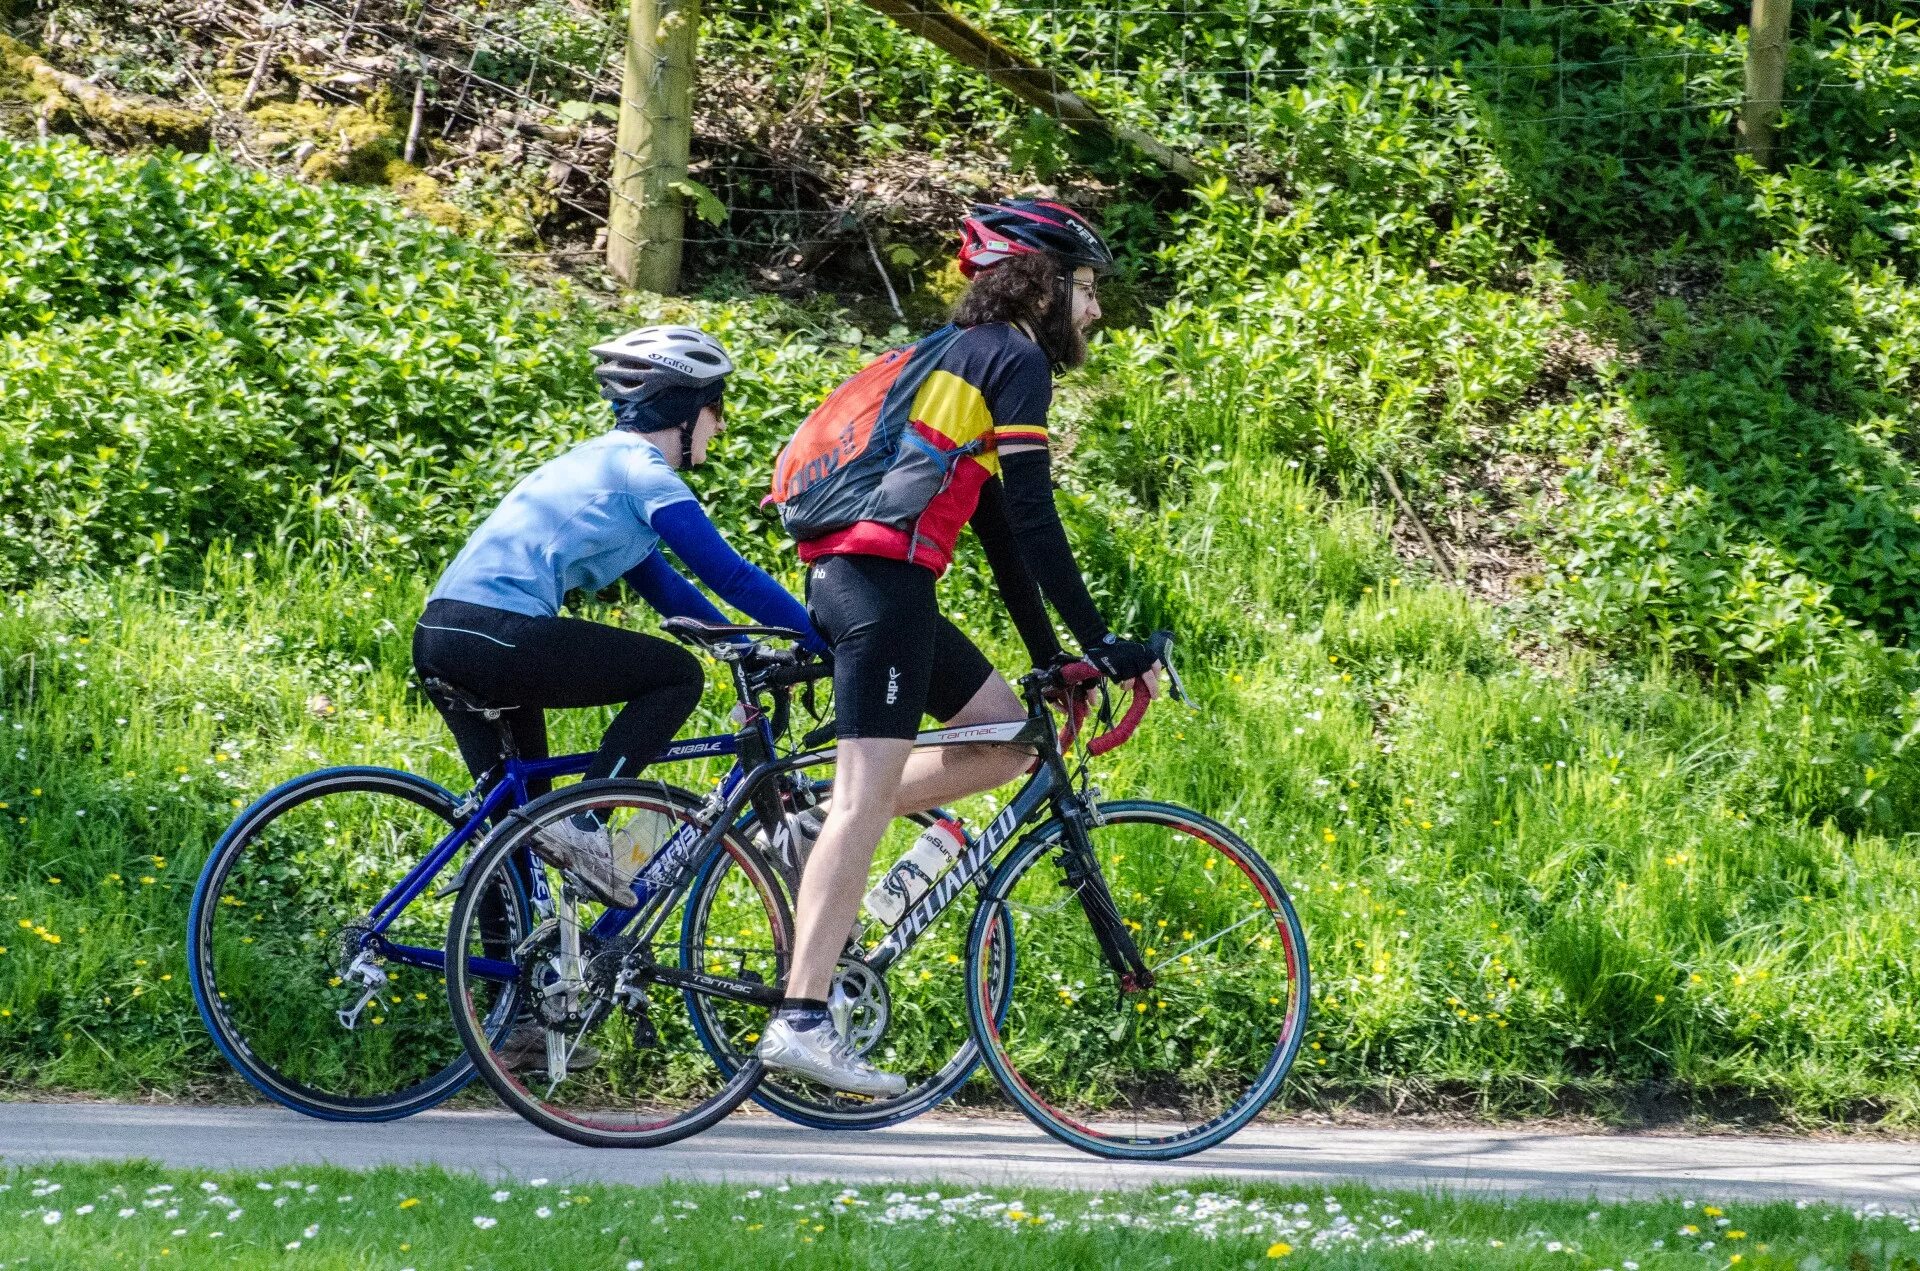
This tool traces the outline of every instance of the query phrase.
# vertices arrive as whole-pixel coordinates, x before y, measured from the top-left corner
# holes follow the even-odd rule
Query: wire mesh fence
[[[1434,80],[1468,96],[1514,153],[1576,147],[1588,162],[1632,163],[1722,160],[1732,149],[1741,91],[1745,6],[1737,0],[1514,0],[1356,0],[1311,4],[1242,0],[954,0],[956,14],[1057,74],[1067,88],[1105,114],[1243,181],[1284,180],[1303,100],[1318,94],[1378,92],[1385,85]],[[773,284],[803,276],[827,254],[848,251],[888,278],[889,216],[955,213],[1011,166],[1039,183],[1088,179],[1061,112],[1034,111],[856,0],[730,0],[703,6],[688,178],[688,246],[698,267],[740,266]],[[411,93],[406,158],[459,183],[521,184],[534,198],[546,247],[588,254],[602,249],[609,219],[627,27],[622,5],[593,0],[296,0],[277,10],[245,0],[208,0],[191,19],[224,30],[259,78],[270,62],[298,66],[312,91],[347,103],[378,81]],[[1789,79],[1788,116],[1817,112],[1822,94],[1857,88],[1857,77],[1826,78],[1816,57]],[[1794,29],[1817,32],[1826,15],[1802,0]]]

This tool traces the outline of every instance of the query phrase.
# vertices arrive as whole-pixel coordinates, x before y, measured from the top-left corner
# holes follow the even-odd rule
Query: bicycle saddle
[[[423,680],[423,686],[430,695],[451,707],[482,715],[490,719],[495,719],[503,712],[519,708],[513,705],[493,704],[466,690],[441,679],[429,677]]]
[[[770,638],[799,641],[805,638],[804,633],[787,628],[753,625],[736,625],[707,623],[690,617],[677,616],[666,619],[662,624],[662,629],[671,635],[686,642],[708,647],[735,642],[743,638]]]

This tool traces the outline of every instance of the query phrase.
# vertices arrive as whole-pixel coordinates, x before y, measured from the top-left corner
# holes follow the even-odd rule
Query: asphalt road
[[[854,1184],[937,1180],[978,1185],[1045,1185],[1091,1190],[1208,1180],[1313,1183],[1347,1180],[1394,1188],[1442,1188],[1606,1198],[1677,1196],[1710,1200],[1778,1197],[1920,1208],[1920,1144],[1868,1139],[1560,1134],[1534,1131],[1353,1129],[1275,1124],[1244,1131],[1229,1143],[1184,1161],[1147,1165],[1107,1163],[1054,1142],[1024,1122],[932,1116],[892,1129],[861,1134],[808,1131],[760,1114],[738,1114],[702,1136],[653,1151],[591,1150],[550,1138],[506,1112],[435,1112],[384,1125],[347,1125],[311,1120],[277,1108],[160,1107],[93,1103],[0,1103],[0,1159],[9,1164],[141,1157],[184,1167],[263,1169],[317,1162],[359,1168],[388,1164],[433,1164],[500,1177],[644,1183],[668,1178],[735,1182],[830,1181]]]

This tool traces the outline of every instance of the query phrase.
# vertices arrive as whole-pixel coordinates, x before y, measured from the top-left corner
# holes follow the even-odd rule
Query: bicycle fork
[[[1116,975],[1122,996],[1150,989],[1157,978],[1144,960],[1111,895],[1086,828],[1087,812],[1076,808],[1063,817],[1064,842],[1060,853],[1064,876],[1060,884],[1073,890],[1085,911],[1106,962]]]

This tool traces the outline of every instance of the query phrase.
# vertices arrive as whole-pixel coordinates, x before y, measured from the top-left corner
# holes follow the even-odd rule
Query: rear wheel
[[[220,1051],[251,1084],[286,1107],[325,1119],[379,1122],[433,1107],[472,1078],[472,1067],[445,1013],[442,980],[439,961],[453,900],[433,897],[435,879],[376,936],[372,911],[460,822],[452,794],[410,773],[377,768],[343,768],[317,772],[279,786],[243,812],[215,846],[197,886],[189,916],[189,969],[197,1006]],[[492,879],[487,912],[503,940],[524,934],[528,909],[520,879],[508,871]],[[497,1036],[513,1010],[510,993],[493,993],[482,1001],[481,1028]]]
[[[1145,987],[1123,987],[1103,954],[1079,892],[1066,878],[1067,827],[1056,820],[1021,842],[995,874],[974,920],[968,947],[968,1015],[990,1069],[1010,1097],[1041,1129],[1085,1151],[1116,1158],[1171,1159],[1217,1144],[1245,1125],[1279,1092],[1305,1034],[1309,974],[1304,937],[1286,891],[1265,861],[1244,841],[1202,815],[1169,804],[1125,801],[1101,805],[1087,834],[1112,901],[1152,975]],[[992,970],[1009,923],[1021,955],[1003,995],[1004,1017],[997,1021]]]
[[[512,1110],[546,1131],[589,1146],[652,1147],[676,1141],[716,1123],[747,1097],[762,1074],[757,1059],[726,1069],[708,1056],[686,1014],[688,996],[714,999],[706,1009],[732,1032],[756,1034],[776,1002],[790,947],[788,914],[776,881],[758,854],[729,832],[714,849],[729,859],[728,882],[691,940],[685,934],[685,890],[632,911],[600,906],[530,851],[539,827],[590,812],[620,841],[638,841],[664,862],[685,854],[705,831],[698,798],[654,781],[585,781],[538,800],[484,846],[454,912],[448,935],[448,991],[457,1027],[484,1080]],[[479,897],[491,878],[520,868],[534,876],[538,922],[529,937],[504,952],[490,947],[479,919]],[[486,995],[503,983],[516,984],[526,1004],[526,1022],[502,1045],[485,1030]],[[665,873],[691,872],[690,863],[669,869]]]
[[[843,958],[837,975],[855,1001],[848,1030],[856,1049],[877,1066],[906,1076],[910,1086],[900,1097],[878,1099],[837,1091],[789,1073],[769,1073],[754,1091],[753,1101],[792,1122],[821,1129],[875,1129],[909,1120],[947,1100],[970,1079],[981,1059],[966,1023],[962,970],[966,931],[958,906],[952,906],[880,975],[861,958]],[[738,897],[750,887],[744,871],[732,856],[717,850],[703,865],[686,908],[685,938],[691,951],[735,931],[732,914],[742,907]],[[722,1069],[736,1071],[751,1055],[769,1013],[741,1012],[734,1004],[691,993],[687,1004],[701,1039]],[[925,813],[896,819],[875,855],[874,882],[910,847],[916,835],[935,818]],[[998,981],[1004,985],[1012,950],[1011,931],[1004,929],[996,946]],[[871,951],[887,932],[863,912],[862,945]],[[739,826],[739,838],[751,842],[759,824],[751,819]],[[784,983],[785,965],[780,965],[768,982]],[[771,951],[765,951],[766,966],[773,967]]]

